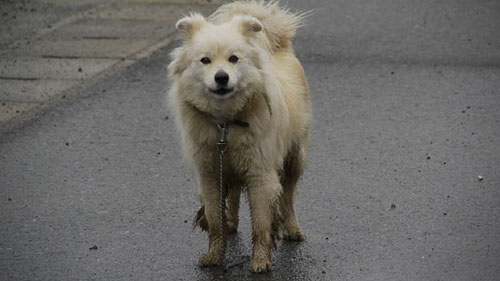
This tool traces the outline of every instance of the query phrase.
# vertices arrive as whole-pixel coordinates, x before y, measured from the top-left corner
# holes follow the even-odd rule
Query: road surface
[[[0,280],[455,280],[500,280],[500,47],[500,4],[496,1],[307,1],[289,0],[292,11],[316,10],[295,38],[294,46],[309,79],[312,95],[314,118],[308,168],[300,184],[297,208],[299,220],[308,237],[304,243],[280,242],[273,254],[274,272],[254,275],[249,270],[251,250],[251,231],[247,205],[243,203],[239,233],[230,240],[225,268],[199,268],[195,263],[208,246],[206,235],[192,228],[191,222],[199,206],[194,177],[182,160],[178,133],[164,99],[169,86],[165,67],[175,43],[80,91],[76,98],[60,102],[36,118],[0,136]]]

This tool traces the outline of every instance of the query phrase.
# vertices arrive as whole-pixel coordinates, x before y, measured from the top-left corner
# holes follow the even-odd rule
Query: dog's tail
[[[302,13],[296,14],[292,13],[286,8],[279,7],[279,0],[266,1],[260,0],[244,0],[223,5],[212,14],[209,19],[216,24],[229,21],[236,15],[247,15],[255,17],[262,23],[265,34],[263,40],[260,40],[271,53],[287,48],[291,47],[291,41],[295,34],[297,28],[301,26],[308,13]]]

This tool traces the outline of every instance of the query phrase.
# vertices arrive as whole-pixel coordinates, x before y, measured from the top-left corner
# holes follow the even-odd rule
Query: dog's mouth
[[[234,88],[230,88],[220,87],[221,88],[213,89],[209,89],[210,92],[214,94],[219,96],[223,96],[230,93],[234,90]]]

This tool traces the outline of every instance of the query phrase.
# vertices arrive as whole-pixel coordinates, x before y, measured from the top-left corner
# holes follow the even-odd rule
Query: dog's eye
[[[207,64],[211,63],[211,61],[208,57],[204,57],[200,60],[203,64]]]
[[[228,62],[235,63],[237,62],[239,58],[237,56],[233,55],[231,56],[230,56],[228,60],[230,61]]]

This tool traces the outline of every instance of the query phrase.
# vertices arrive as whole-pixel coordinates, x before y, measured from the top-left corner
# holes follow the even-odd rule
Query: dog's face
[[[230,107],[239,105],[251,95],[257,87],[262,84],[262,62],[261,51],[251,43],[254,34],[262,30],[262,25],[257,19],[247,16],[236,16],[231,21],[218,25],[208,23],[201,15],[193,15],[180,20],[176,25],[178,29],[184,32],[185,40],[184,46],[174,51],[174,59],[169,68],[171,74],[180,84],[182,98],[190,102],[204,110],[213,111],[213,108],[204,108],[208,106],[218,107],[218,110],[224,110],[223,106]]]

